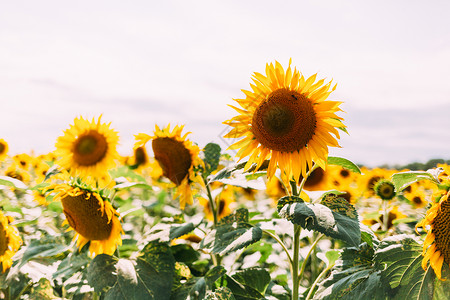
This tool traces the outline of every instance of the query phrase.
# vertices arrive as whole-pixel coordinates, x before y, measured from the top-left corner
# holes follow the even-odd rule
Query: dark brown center
[[[102,160],[105,156],[107,152],[108,145],[105,136],[101,134],[94,130],[88,132],[78,137],[74,144],[73,151],[73,158],[75,162],[82,166],[89,166],[94,165]]]
[[[184,146],[182,142],[166,137],[161,138],[157,138],[152,141],[152,146],[155,157],[161,167],[163,171],[164,176],[170,179],[174,183],[178,185],[182,183],[183,179],[187,176],[192,163],[192,159],[189,150]]]
[[[444,258],[444,261],[448,264],[450,264],[450,202],[448,199],[442,202],[441,201],[441,206],[433,222],[433,227],[432,231],[435,235],[435,244],[438,250],[440,251]]]
[[[308,144],[314,134],[316,123],[316,115],[312,103],[303,95],[297,92],[284,89],[279,89],[274,91],[257,107],[252,120],[252,132],[257,140],[264,146],[272,150],[283,152],[292,152],[300,150]]]
[[[8,248],[9,239],[6,235],[6,233],[5,229],[1,223],[0,224],[0,256],[4,254]]]

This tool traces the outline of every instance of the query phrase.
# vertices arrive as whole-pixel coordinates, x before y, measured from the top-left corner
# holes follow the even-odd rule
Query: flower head
[[[237,155],[240,159],[250,156],[245,169],[249,169],[252,163],[256,163],[258,169],[266,159],[270,160],[268,168],[268,178],[272,177],[275,173],[277,166],[286,173],[289,178],[294,177],[297,182],[301,175],[306,176],[307,169],[312,167],[313,161],[325,170],[328,153],[328,146],[339,147],[337,140],[339,136],[338,129],[344,129],[345,125],[341,122],[342,118],[335,114],[342,109],[338,108],[341,102],[325,101],[336,86],[331,86],[331,82],[325,83],[324,78],[316,82],[316,74],[306,79],[297,69],[291,70],[291,60],[288,67],[285,71],[279,62],[266,64],[265,75],[258,73],[254,73],[253,78],[252,91],[243,91],[246,97],[242,99],[235,99],[242,108],[231,106],[240,114],[223,123],[234,128],[225,136],[226,138],[243,138],[229,147],[233,149],[239,149]]]
[[[10,224],[12,222],[12,218],[8,216],[4,216],[0,210],[0,259],[1,271],[4,272],[12,266],[12,258],[22,244],[22,240],[16,227]]]

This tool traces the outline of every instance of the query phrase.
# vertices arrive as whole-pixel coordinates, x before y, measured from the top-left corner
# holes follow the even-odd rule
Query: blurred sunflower
[[[383,200],[389,200],[393,199],[396,195],[395,187],[393,183],[389,180],[383,179],[381,179],[375,183],[374,188],[375,194]]]
[[[0,161],[1,161],[6,158],[7,154],[9,149],[8,144],[4,139],[0,139]]]
[[[16,163],[14,162],[10,164],[5,171],[5,175],[16,179],[21,181],[27,184],[30,182],[30,177],[29,173],[22,168]]]
[[[90,242],[89,251],[92,256],[104,253],[112,256],[118,245],[122,244],[121,232],[123,232],[122,227],[118,218],[118,214],[109,201],[103,198],[100,194],[85,187],[80,187],[75,184],[56,184],[47,188],[47,190],[51,189],[55,192],[54,201],[61,201],[63,209],[66,219],[63,224],[70,224],[69,230],[75,230],[74,240],[77,240],[77,247],[81,250],[83,246]]]
[[[426,271],[428,260],[437,277],[442,280],[441,275],[442,266],[444,262],[450,266],[450,199],[449,201],[450,192],[448,192],[437,203],[433,203],[431,207],[427,212],[425,218],[416,225],[416,231],[418,227],[422,227],[427,234],[423,246],[423,254],[422,267]]]
[[[232,145],[228,149],[239,149],[237,155],[240,160],[247,156],[251,155],[245,167],[246,171],[253,163],[257,163],[256,171],[266,159],[270,160],[268,168],[268,178],[272,177],[275,173],[277,166],[287,174],[289,178],[293,177],[298,181],[301,175],[306,176],[307,168],[311,169],[313,162],[325,169],[328,155],[328,146],[340,147],[336,139],[340,137],[337,129],[345,129],[345,125],[341,122],[342,118],[335,113],[342,110],[338,106],[343,102],[325,101],[329,94],[336,89],[336,84],[332,87],[330,82],[323,84],[326,80],[322,79],[316,82],[316,74],[307,79],[295,68],[291,69],[291,59],[286,72],[279,62],[275,61],[275,66],[271,63],[266,65],[265,75],[255,72],[252,79],[255,84],[250,84],[252,91],[243,91],[246,96],[245,99],[234,99],[242,108],[231,106],[240,114],[223,123],[234,128],[225,136],[225,138],[243,138]]]
[[[231,204],[235,202],[234,187],[227,185],[220,193],[220,194],[215,197],[215,201],[217,212],[218,221],[225,216],[229,215],[231,212]],[[209,200],[201,197],[199,199],[199,203],[204,207],[204,211],[206,216],[208,220],[213,221],[214,219],[211,209]]]
[[[330,181],[331,179],[328,172],[324,171],[323,169],[319,167],[319,168],[315,169],[308,177],[304,185],[304,188],[309,191],[315,191],[326,190],[330,188]]]
[[[29,155],[25,153],[21,153],[21,154],[14,155],[12,158],[15,163],[22,169],[26,171],[28,171],[30,168],[32,164],[33,158]]]
[[[171,132],[170,124],[161,130],[156,124],[154,135],[152,136],[142,133],[135,136],[136,140],[134,148],[144,147],[149,140],[152,140],[152,147],[156,161],[158,162],[163,171],[163,175],[177,186],[177,190],[174,196],[175,198],[179,197],[180,201],[180,208],[184,209],[186,204],[193,204],[193,198],[191,184],[195,182],[203,185],[203,180],[200,175],[195,173],[194,168],[198,166],[203,166],[203,162],[199,157],[200,148],[187,139],[189,132],[182,135],[183,126],[175,126]]]
[[[22,240],[19,235],[19,233],[16,227],[9,224],[12,222],[12,218],[8,216],[3,215],[2,211],[0,211],[0,263],[2,266],[1,270],[4,272],[12,266],[12,258],[22,244]]]
[[[80,117],[74,120],[74,125],[70,125],[69,129],[65,130],[63,136],[58,137],[56,144],[55,155],[60,158],[55,162],[62,167],[69,170],[71,175],[94,179],[102,178],[109,179],[108,170],[116,166],[115,159],[119,158],[116,148],[119,139],[117,132],[110,128],[110,123],[101,123],[101,115],[96,122],[93,118],[91,122]]]

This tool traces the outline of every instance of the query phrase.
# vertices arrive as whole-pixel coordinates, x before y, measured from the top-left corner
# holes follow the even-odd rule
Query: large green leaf
[[[158,240],[162,242],[167,242],[176,238],[178,238],[194,230],[195,227],[194,224],[189,222],[190,223],[178,224],[159,223],[152,227],[150,234],[149,232],[148,240],[152,241],[154,240]]]
[[[216,170],[219,164],[220,157],[221,153],[221,148],[218,144],[214,143],[209,143],[203,148],[204,158],[205,170],[203,175],[206,177],[212,172]]]
[[[239,271],[232,275],[233,279],[242,284],[250,287],[256,290],[263,295],[264,295],[269,284],[271,279],[270,275],[267,270],[260,268],[252,268]]]
[[[208,293],[204,299],[207,300],[234,300],[236,299],[233,295],[232,291],[229,288],[225,287],[221,287],[212,292]]]
[[[348,170],[356,173],[361,174],[361,171],[359,167],[355,164],[349,160],[341,157],[333,157],[329,156],[327,160],[327,163],[331,165],[337,165]]]
[[[321,282],[317,291],[314,296],[314,299],[323,299],[327,300],[332,299],[384,299],[384,291],[381,285],[380,272],[373,267],[373,249],[364,242],[359,249],[354,247],[344,249],[341,255],[341,259],[336,262],[331,274],[328,278]]]
[[[415,299],[419,300],[434,299],[434,295],[437,291],[434,286],[439,282],[434,274],[434,272],[431,267],[426,271],[422,270],[421,263],[423,258],[422,253],[422,246],[411,237],[406,235],[397,235],[385,239],[381,242],[380,246],[375,255],[375,260],[377,264],[382,271],[382,279],[385,285],[389,286],[393,289],[390,293],[393,299]]]
[[[121,259],[103,254],[96,256],[88,268],[88,282],[98,292],[105,292],[105,299],[170,299],[170,293],[172,286],[175,262],[171,252],[167,244],[152,242],[145,246],[140,255],[136,260]]]
[[[50,258],[61,254],[72,247],[58,243],[58,241],[54,239],[49,238],[47,239],[39,240],[35,240],[30,243],[26,248],[24,253],[20,260],[18,268],[22,267],[25,264],[30,260],[35,259]]]
[[[408,172],[403,172],[397,173],[392,175],[392,181],[394,184],[397,192],[401,191],[413,183],[419,181],[423,180],[427,180],[431,181],[436,184],[439,184],[439,181],[431,174],[427,172],[421,171],[406,171]]]
[[[27,186],[21,181],[17,179],[7,176],[0,176],[0,185],[12,187],[18,189],[27,189]]]
[[[218,181],[228,185],[238,186],[244,188],[251,188],[260,190],[264,190],[266,187],[264,181],[260,177],[266,173],[264,170],[267,169],[268,163],[270,161],[265,161],[260,168],[258,172],[255,172],[256,164],[253,164],[246,172],[242,171],[246,163],[241,163],[234,166],[228,167],[223,169],[209,179],[209,183],[216,181]]]
[[[239,209],[233,214],[223,218],[216,228],[209,232],[201,242],[200,245],[201,248],[210,249],[214,253],[222,255],[245,247],[260,240],[262,236],[262,230],[259,226],[254,226],[248,223],[248,210],[243,208]]]
[[[326,206],[321,204],[305,203],[299,197],[289,196],[279,199],[279,215],[295,224],[299,225],[303,228],[320,232],[331,237],[342,240],[353,246],[359,246],[361,239],[361,235],[359,225],[358,217],[353,209],[345,209],[345,207],[336,207],[336,205],[330,205]]]

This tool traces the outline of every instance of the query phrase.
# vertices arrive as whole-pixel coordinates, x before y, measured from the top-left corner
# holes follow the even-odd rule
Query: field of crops
[[[153,132],[136,132],[134,148],[125,157],[116,152],[120,134],[109,121],[100,116],[91,120],[78,116],[55,141],[55,152],[10,154],[8,141],[0,138],[0,299],[328,299],[449,299],[450,251],[450,166],[444,163],[427,170],[372,168],[357,165],[348,158],[332,156],[332,147],[339,147],[340,134],[348,134],[338,101],[330,101],[335,84],[313,76],[305,77],[290,63],[285,68],[276,62],[267,64],[264,74],[254,73],[249,91],[243,91],[243,97],[229,103],[237,115],[231,119],[222,121],[230,127],[224,138],[230,140],[229,150],[214,143],[199,145],[189,137],[189,128],[174,124],[158,124]]]

